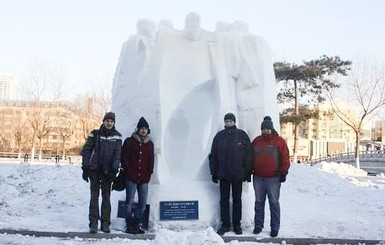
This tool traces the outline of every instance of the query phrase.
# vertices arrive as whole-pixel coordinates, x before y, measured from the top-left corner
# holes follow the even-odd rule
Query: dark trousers
[[[230,201],[229,203],[230,195],[230,189],[231,187],[233,205],[232,210],[232,223],[234,227],[240,226],[242,215],[242,202],[241,198],[242,190],[242,181],[232,181],[220,180],[220,204],[221,216],[222,226],[226,227],[230,227],[231,222],[230,221]]]
[[[98,224],[99,217],[102,223],[107,223],[109,226],[111,222],[111,202],[110,204],[111,187],[112,181],[108,179],[103,177],[100,173],[96,172],[92,172],[90,178],[90,190],[91,198],[90,196],[89,214],[90,228],[92,224]],[[101,188],[102,195],[101,212],[101,216],[99,216],[99,198],[100,190]]]

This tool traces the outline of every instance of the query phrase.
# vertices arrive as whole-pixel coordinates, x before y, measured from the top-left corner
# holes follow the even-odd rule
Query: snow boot
[[[225,234],[225,233],[230,231],[230,227],[224,226],[222,226],[217,232],[218,235],[222,235],[221,236]]]
[[[90,223],[89,227],[90,227],[89,233],[94,234],[98,232],[98,224],[96,223]]]
[[[130,219],[127,219],[126,222],[126,228],[125,232],[131,234],[136,234],[134,220]]]
[[[145,231],[143,227],[142,223],[138,223],[137,226],[136,230],[137,234],[145,234]]]
[[[101,225],[101,230],[105,233],[110,233],[111,231],[109,225],[110,224],[106,222],[102,222]]]
[[[234,231],[237,235],[241,235],[243,232],[241,226],[234,226],[233,231],[234,229]]]
[[[270,236],[273,237],[277,237],[278,233],[278,231],[276,230],[271,230]]]

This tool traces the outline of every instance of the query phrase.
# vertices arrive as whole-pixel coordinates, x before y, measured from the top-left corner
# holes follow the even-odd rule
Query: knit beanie
[[[149,129],[149,125],[147,121],[146,121],[144,117],[141,117],[138,122],[137,127],[137,129],[143,128],[144,127],[148,129]]]
[[[224,117],[224,121],[228,120],[232,120],[232,121],[236,122],[236,118],[234,114],[232,113],[227,113]]]
[[[104,115],[103,120],[104,122],[105,120],[110,119],[114,121],[115,123],[115,114],[112,112],[108,112]]]
[[[274,130],[273,124],[272,120],[270,116],[265,116],[261,125],[261,130],[264,129],[269,129]]]

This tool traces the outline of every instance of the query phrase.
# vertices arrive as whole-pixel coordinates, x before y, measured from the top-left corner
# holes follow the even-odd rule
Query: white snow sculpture
[[[270,50],[267,44],[262,38],[249,33],[247,25],[243,22],[237,21],[231,24],[224,22],[217,22],[215,33],[201,29],[199,14],[191,13],[186,17],[184,30],[175,30],[170,21],[163,20],[157,25],[160,30],[156,31],[154,22],[150,20],[139,20],[137,24],[137,34],[130,37],[123,45],[115,75],[112,98],[112,109],[117,115],[117,127],[124,137],[131,135],[139,118],[143,115],[150,124],[151,134],[155,145],[156,157],[155,169],[151,182],[149,201],[152,206],[150,219],[155,223],[159,218],[159,200],[205,200],[217,190],[217,186],[211,183],[208,165],[208,156],[214,135],[223,128],[223,116],[228,112],[233,112],[237,117],[237,126],[247,131],[251,139],[259,134],[261,121],[265,115],[270,115],[277,126],[278,124],[278,108],[276,99],[277,91],[273,71]],[[205,222],[209,225],[218,220],[218,202],[208,204],[200,203],[200,209],[214,209],[211,217],[200,217],[200,222]],[[183,185],[195,186],[200,192],[189,193],[182,190]],[[169,193],[156,193],[158,185],[170,186]],[[244,208],[244,215],[252,216],[252,204]]]

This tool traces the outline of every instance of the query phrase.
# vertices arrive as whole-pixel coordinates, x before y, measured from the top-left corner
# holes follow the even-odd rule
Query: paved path
[[[309,238],[259,238],[255,236],[223,236],[224,242],[229,242],[233,240],[237,240],[241,242],[249,242],[272,243],[277,243],[281,244],[284,242],[287,244],[299,245],[318,244],[352,244],[360,245],[385,244],[385,240],[382,241],[378,240],[366,240],[344,239]],[[123,233],[110,233],[108,234],[100,232],[95,234],[92,234],[84,232],[50,232],[42,231],[20,230],[4,229],[0,229],[0,234],[16,234],[32,236],[39,237],[51,237],[66,238],[70,239],[75,238],[81,238],[88,239],[86,238],[101,239],[124,238],[146,240],[150,240],[154,239],[155,235],[153,234],[141,234],[135,235]]]

